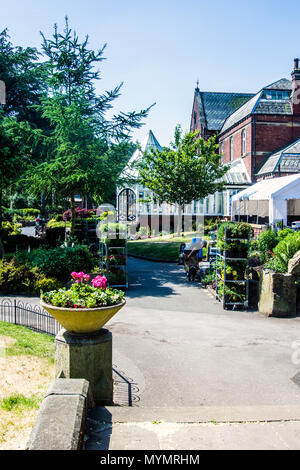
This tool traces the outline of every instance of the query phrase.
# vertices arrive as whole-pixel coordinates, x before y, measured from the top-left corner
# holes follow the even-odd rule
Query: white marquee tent
[[[274,224],[276,221],[283,220],[285,225],[287,224],[288,208],[287,200],[300,200],[300,174],[275,178],[261,181],[238,193],[232,197],[232,219],[236,214],[240,214],[242,209],[244,214],[249,215],[254,215],[254,211],[258,215],[260,212],[260,207],[264,206],[267,209],[264,215],[269,216],[269,224]],[[255,203],[251,201],[257,201]]]

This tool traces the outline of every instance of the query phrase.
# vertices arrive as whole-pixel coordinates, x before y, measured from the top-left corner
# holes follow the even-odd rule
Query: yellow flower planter
[[[44,303],[41,299],[41,307],[43,308],[52,316],[68,331],[72,333],[85,334],[93,333],[99,331],[126,303],[125,299],[122,303],[116,305],[104,307],[89,308],[72,308],[58,307]]]

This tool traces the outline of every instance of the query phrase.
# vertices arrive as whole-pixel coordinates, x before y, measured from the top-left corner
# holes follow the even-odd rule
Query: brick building
[[[265,87],[256,94],[214,93],[200,92],[199,87],[196,88],[191,121],[191,130],[199,129],[202,137],[206,138],[217,132],[223,163],[243,163],[251,182],[261,179],[300,172],[300,76],[299,59],[295,59],[292,80],[283,78]]]

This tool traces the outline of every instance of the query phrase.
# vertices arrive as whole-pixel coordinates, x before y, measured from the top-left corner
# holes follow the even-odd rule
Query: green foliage
[[[27,264],[20,263],[14,258],[7,260],[0,260],[0,291],[7,293],[18,293],[22,292],[27,293],[38,293],[42,290],[47,290],[61,287],[61,283],[54,278],[47,278],[39,268],[35,267],[33,268]]]
[[[129,140],[131,129],[140,128],[142,119],[146,117],[150,108],[138,112],[122,113],[113,116],[111,120],[105,118],[106,114],[112,107],[112,103],[119,95],[122,84],[98,97],[95,91],[95,82],[100,79],[100,72],[94,69],[104,60],[103,54],[105,46],[96,51],[88,49],[88,36],[81,43],[76,33],[72,31],[66,18],[64,31],[59,33],[56,25],[51,39],[43,38],[43,52],[46,59],[45,66],[47,73],[48,94],[41,99],[41,104],[35,108],[50,124],[52,130],[46,133],[39,129],[33,131],[37,147],[44,147],[47,157],[36,167],[28,172],[28,178],[33,189],[37,193],[42,191],[48,194],[54,189],[59,196],[69,198],[71,213],[71,234],[74,234],[75,207],[74,202],[74,194],[79,194],[104,197],[112,192],[115,187],[118,175],[128,159],[130,145]]]
[[[278,242],[278,237],[275,232],[270,229],[267,229],[260,234],[258,238],[257,244],[258,250],[264,254],[266,254],[270,249],[271,251],[274,249]]]
[[[242,222],[236,222],[238,223],[230,222],[225,222],[221,224],[220,225],[218,229],[217,236],[218,241],[219,240],[224,240],[225,238],[225,231],[227,231],[227,237],[230,238],[239,238],[243,239],[253,235],[253,230],[250,224],[249,224]]]
[[[11,411],[14,409],[23,409],[25,408],[30,409],[35,408],[39,408],[42,399],[34,397],[25,397],[24,395],[20,394],[15,394],[5,398],[1,399],[0,402],[0,408],[1,408],[6,411]]]
[[[252,228],[249,224],[241,222],[242,223],[224,222],[219,227],[217,233],[217,245],[220,250],[225,250],[225,234],[227,231],[226,252],[227,256],[231,258],[243,258],[248,256],[248,237],[253,234]]]
[[[202,277],[201,282],[204,285],[209,285],[213,283],[215,281],[216,277],[216,270],[213,268],[209,268],[206,272],[204,276]]]
[[[30,148],[25,141],[23,133],[30,125],[22,121],[28,121],[35,125],[40,119],[39,113],[30,106],[40,103],[39,102],[43,86],[43,73],[44,67],[36,61],[39,55],[36,49],[28,47],[25,49],[21,47],[15,47],[11,44],[7,30],[0,32],[0,76],[6,86],[6,103],[2,108],[0,112],[0,229],[2,222],[2,191],[22,176],[30,159],[32,160],[34,156]]]
[[[283,273],[287,272],[289,260],[294,256],[296,252],[300,250],[300,232],[294,232],[290,233],[277,244],[271,257],[265,264],[265,267]]]
[[[226,250],[226,256],[233,259],[226,260],[226,271],[224,275],[224,260],[218,262],[217,267],[218,277],[216,283],[219,296],[223,296],[224,295],[226,303],[242,303],[245,301],[246,295],[245,283],[237,281],[242,281],[245,279],[245,262],[242,260],[234,260],[234,258],[248,258],[248,247],[249,239],[253,234],[253,230],[250,224],[240,222],[236,223],[230,222],[225,222],[219,226],[217,234],[217,247],[221,250]],[[225,243],[225,236],[227,236],[227,239]],[[237,282],[225,282],[228,281],[235,281]]]
[[[263,263],[269,259],[271,253],[280,241],[285,239],[286,237],[295,233],[292,229],[288,228],[281,229],[276,232],[269,229],[266,230],[259,235],[257,242],[257,249],[260,253],[261,259]],[[279,269],[283,269],[282,267]]]
[[[67,227],[69,223],[67,222],[62,221],[58,221],[54,218],[53,218],[48,221],[47,226],[48,227],[51,229],[56,228],[61,228],[65,229],[65,227]]]
[[[221,181],[222,178],[228,170],[228,166],[222,166],[215,137],[210,137],[207,141],[199,137],[199,131],[190,132],[182,136],[181,126],[177,126],[175,130],[175,141],[170,148],[165,148],[161,151],[157,149],[152,149],[148,152],[145,152],[141,161],[138,165],[140,177],[140,183],[152,191],[161,201],[165,201],[170,204],[176,203],[181,211],[183,204],[189,204],[194,200],[198,200],[223,189],[224,185]]]
[[[49,278],[42,276],[41,276],[36,279],[35,284],[35,291],[39,293],[40,292],[46,292],[61,288],[61,282],[54,278]]]
[[[232,302],[243,303],[245,299],[246,295],[245,283],[241,283],[227,284],[223,282],[225,281],[219,281],[218,284],[218,292],[220,296],[226,295],[225,296],[225,301],[229,303]]]
[[[1,79],[6,83],[6,103],[4,107],[4,111],[6,116],[17,115],[19,121],[24,121],[37,122],[36,112],[30,106],[39,102],[40,95],[44,87],[44,66],[38,62],[39,54],[37,49],[29,47],[23,48],[19,46],[13,46],[10,39],[7,28],[0,33],[0,73]]]
[[[59,247],[52,249],[42,247],[29,253],[19,253],[16,255],[19,260],[24,262],[25,261],[32,266],[39,267],[46,277],[55,278],[64,283],[69,281],[71,272],[76,271],[80,271],[91,272],[96,264],[95,260],[86,247],[82,246],[76,246],[72,247]]]
[[[296,233],[290,228],[287,227],[281,230],[278,230],[277,235],[279,241],[283,240],[286,237],[291,234],[292,234]]]
[[[2,232],[1,230],[2,236],[3,237],[5,237],[13,235],[17,235],[21,234],[21,230],[22,226],[21,224],[16,224],[6,221],[8,222],[3,222],[2,227]]]
[[[122,302],[124,296],[124,292],[114,289],[108,288],[104,290],[98,287],[94,287],[86,283],[74,283],[69,290],[62,289],[41,295],[44,302],[58,307],[75,308],[91,308],[109,306],[118,304]]]
[[[35,220],[38,215],[40,214],[40,210],[39,209],[31,208],[25,208],[20,210],[24,218],[24,220]]]

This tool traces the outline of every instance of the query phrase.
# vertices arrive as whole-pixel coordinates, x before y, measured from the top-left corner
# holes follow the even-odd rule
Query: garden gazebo
[[[268,217],[270,226],[278,221],[283,221],[284,225],[288,225],[288,217],[293,219],[300,218],[300,173],[288,176],[280,177],[261,181],[240,192],[232,197],[232,219],[248,218],[255,216],[258,224],[260,217]]]

